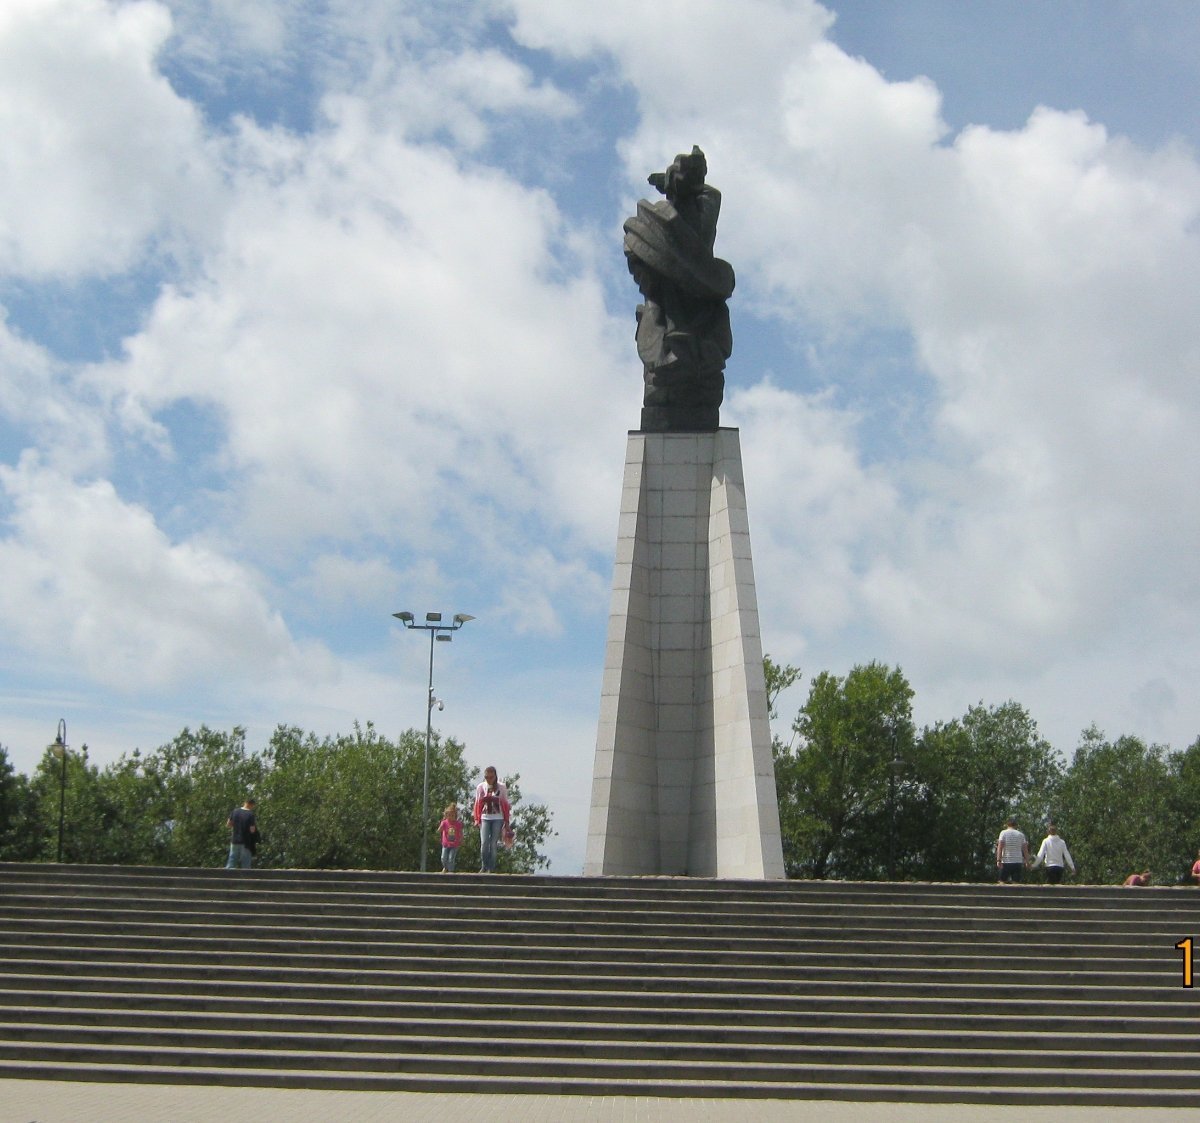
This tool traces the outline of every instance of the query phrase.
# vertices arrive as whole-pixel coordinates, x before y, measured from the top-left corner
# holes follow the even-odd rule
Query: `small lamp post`
[[[428,631],[430,638],[429,673],[427,699],[427,721],[424,760],[421,849],[420,854],[420,872],[427,872],[427,851],[429,816],[428,812],[432,711],[435,705],[440,710],[444,708],[444,703],[435,697],[433,681],[435,641],[451,642],[453,633],[475,617],[461,613],[454,615],[451,624],[442,624],[442,614],[435,612],[427,613],[423,624],[417,623],[412,612],[404,611],[392,614],[408,629]]]
[[[893,726],[891,730],[891,759],[889,763],[889,816],[890,820],[888,862],[888,881],[894,880],[897,833],[897,782],[906,769],[906,763],[899,755],[899,727]]]
[[[57,862],[61,865],[63,858],[65,811],[65,796],[67,772],[67,733],[65,719],[59,719],[55,741],[50,748],[60,760],[60,799],[57,854]]]

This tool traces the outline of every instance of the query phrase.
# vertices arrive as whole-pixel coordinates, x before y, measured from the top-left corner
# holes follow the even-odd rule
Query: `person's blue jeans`
[[[252,864],[252,852],[244,844],[231,843],[225,869],[250,869]]]
[[[481,872],[495,872],[497,867],[497,848],[503,828],[503,819],[491,819],[483,818],[480,826],[481,836]]]
[[[441,858],[443,869],[447,872],[455,872],[457,852],[459,848],[455,847],[443,846]]]

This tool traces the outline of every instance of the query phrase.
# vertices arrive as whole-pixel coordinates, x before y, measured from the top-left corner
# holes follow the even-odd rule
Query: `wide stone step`
[[[449,896],[471,896],[483,888],[488,895],[527,896],[532,900],[547,898],[592,900],[616,896],[641,897],[652,902],[679,900],[709,903],[715,900],[738,898],[766,905],[773,901],[792,903],[826,899],[853,906],[863,902],[927,903],[941,901],[959,905],[975,901],[1050,904],[1056,907],[1080,903],[1144,911],[1144,900],[1154,896],[1156,908],[1169,901],[1195,900],[1198,894],[1193,886],[1155,886],[1133,891],[1123,887],[1073,884],[1055,886],[942,883],[864,883],[828,881],[786,882],[690,879],[685,877],[563,877],[504,875],[500,877],[461,872],[451,877],[439,874],[267,869],[232,871],[217,868],[111,867],[7,863],[3,865],[5,880],[15,887],[23,883],[52,891],[65,885],[76,889],[92,884],[114,892],[135,884],[160,892],[188,886],[207,893],[228,892],[250,897],[277,890],[312,890],[328,896],[332,894],[421,892]]]
[[[352,870],[255,869],[248,871],[230,871],[220,867],[102,866],[43,863],[1,863],[6,882],[16,885],[24,881],[71,887],[92,883],[114,886],[141,884],[155,887],[185,885],[214,888],[237,886],[255,894],[276,885],[316,888],[331,893],[419,887],[431,892],[459,893],[461,886],[491,887],[491,891],[542,893],[563,897],[593,897],[614,894],[640,894],[658,898],[683,897],[692,900],[735,894],[760,900],[826,898],[849,901],[892,899],[969,899],[1024,896],[1059,901],[1108,899],[1125,903],[1149,896],[1196,898],[1195,886],[1154,886],[1133,890],[1119,886],[1071,882],[1062,885],[930,882],[777,881],[691,878],[684,876],[610,876],[484,875],[468,870],[454,874]]]
[[[807,978],[782,993],[769,986],[754,986],[752,981],[712,979],[693,990],[674,989],[647,976],[604,980],[610,986],[599,989],[596,979],[584,976],[576,986],[560,976],[523,979],[519,989],[508,980],[501,985],[488,975],[474,986],[421,976],[408,980],[374,984],[354,980],[315,982],[299,973],[285,979],[265,979],[253,972],[181,979],[178,975],[144,972],[132,977],[77,973],[68,965],[57,965],[49,974],[7,972],[0,976],[0,985],[38,990],[60,986],[68,981],[73,991],[110,990],[136,995],[142,991],[168,989],[175,994],[260,995],[265,1003],[284,998],[317,998],[339,1002],[379,1002],[399,999],[458,1004],[468,998],[480,1011],[552,1001],[639,1005],[653,1002],[666,1009],[676,1004],[691,1004],[714,1010],[734,1010],[750,1007],[801,1010],[816,997],[859,995],[894,1002],[927,999],[941,1005],[959,1001],[996,1001],[998,988],[992,983],[954,982],[938,979],[908,983],[902,982]],[[1137,986],[1072,986],[1057,975],[1051,983],[1004,985],[1005,1002],[1061,1003],[1086,998],[1100,1007],[1112,1003],[1192,1007],[1189,993]]]
[[[486,944],[498,956],[522,956],[537,948],[562,948],[575,958],[600,957],[619,946],[622,957],[661,956],[695,960],[707,956],[723,958],[736,955],[749,962],[774,960],[783,950],[802,954],[838,951],[869,957],[882,950],[897,954],[963,954],[965,942],[942,926],[926,927],[913,924],[898,935],[882,939],[869,931],[825,935],[820,927],[800,926],[783,939],[721,938],[691,932],[674,938],[645,940],[616,933],[602,946],[587,938],[545,927],[529,932],[508,932]],[[44,916],[23,918],[11,925],[0,924],[0,938],[11,945],[86,941],[91,946],[127,941],[131,947],[158,946],[245,948],[249,938],[225,922],[208,924],[185,920],[157,923],[139,922],[137,927],[68,915]],[[253,936],[254,947],[327,949],[331,942],[365,951],[375,948],[423,948],[435,945],[448,955],[475,945],[466,941],[447,942],[428,926],[405,931],[369,926],[297,926],[279,922]],[[1006,932],[988,930],[970,933],[970,952],[985,955],[1003,954],[1014,959],[1080,959],[1095,955],[1130,959],[1174,954],[1177,929],[1169,928],[1157,943],[1149,942],[1144,930],[1122,937],[1115,934],[1103,940],[1069,941],[1048,951],[1046,945],[1033,942],[1014,945]]]
[[[752,935],[722,936],[691,926],[667,944],[658,936],[641,937],[625,931],[610,932],[605,944],[632,950],[646,948],[689,955],[692,948],[784,954],[811,949],[852,948],[869,955],[917,944],[924,948],[961,951],[965,938],[972,948],[999,950],[1016,957],[1068,957],[1104,948],[1106,954],[1132,955],[1174,946],[1186,924],[1140,927],[1131,933],[1088,928],[1086,939],[1073,939],[1051,946],[1036,942],[1014,944],[1008,933],[991,929],[958,931],[943,924],[910,923],[880,937],[881,929],[847,930],[844,917],[835,925],[807,922],[788,927],[787,937],[768,937]],[[0,913],[0,940],[27,943],[47,938],[132,939],[163,937],[173,942],[206,939],[232,946],[250,939],[240,927],[230,927],[227,913],[149,921],[141,914],[133,931],[125,914],[115,914],[111,920],[73,911],[29,915],[21,908],[18,915]],[[426,925],[402,923],[401,918],[382,918],[377,925],[340,923],[321,917],[314,923],[301,924],[286,920],[264,926],[252,936],[254,942],[287,941],[366,943],[430,944]],[[484,941],[499,948],[528,946],[530,942],[567,943],[580,950],[594,947],[594,936],[564,930],[566,926],[549,924],[509,925],[503,930],[487,923],[474,929],[458,930],[448,948]]]
[[[1181,985],[1180,939],[1200,935],[1200,894],[1196,890],[690,881],[677,878],[566,879],[255,870],[248,873],[0,865],[0,1075],[330,1087],[756,1096],[992,1103],[1200,1106],[1193,1073],[1200,1063],[1194,993]]]
[[[0,1054],[15,1057],[37,1054],[22,1048],[34,1044],[86,1054],[91,1061],[97,1048],[110,1060],[113,1051],[137,1048],[169,1059],[172,1054],[221,1051],[259,1057],[274,1055],[276,1064],[291,1065],[294,1053],[340,1058],[345,1054],[353,1065],[384,1065],[387,1057],[394,1056],[399,1064],[408,1064],[412,1055],[434,1054],[494,1062],[515,1058],[574,1064],[594,1060],[635,1062],[640,1066],[681,1062],[680,1042],[589,1036],[571,1040],[533,1036],[517,1038],[444,1022],[437,1034],[418,1035],[364,1034],[334,1038],[321,1034],[255,1026],[254,1041],[248,1045],[245,1028],[185,1029],[33,1025],[21,1023],[0,1023]],[[904,1042],[893,1046],[873,1038],[869,1041],[716,1041],[696,1039],[687,1043],[686,1062],[759,1069],[760,1073],[813,1066],[895,1067],[906,1065],[978,1068],[1018,1067],[1024,1071],[1052,1068],[1066,1072],[1104,1068],[1115,1063],[1151,1069],[1158,1075],[1191,1069],[1192,1057],[1185,1052],[1127,1048],[1122,1059],[1102,1050],[1040,1047],[1021,1056],[1019,1066],[991,1040],[970,1048],[948,1039]]]
[[[178,1085],[289,1087],[336,1090],[603,1096],[619,1095],[682,1098],[788,1099],[891,1103],[895,1102],[970,1103],[1001,1106],[1071,1106],[1188,1108],[1200,1106],[1200,1095],[1172,1090],[1078,1087],[1063,1083],[1056,1088],[995,1087],[937,1083],[937,1072],[925,1080],[864,1083],[833,1081],[790,1081],[712,1080],[696,1074],[681,1080],[627,1079],[615,1085],[609,1077],[585,1077],[459,1073],[415,1073],[393,1074],[331,1072],[319,1069],[281,1073],[271,1068],[233,1070],[217,1067],[120,1064],[64,1067],[53,1061],[0,1061],[0,1077],[99,1082],[139,1082]]]
[[[783,923],[753,922],[744,915],[732,918],[694,918],[685,914],[665,919],[648,919],[632,914],[607,920],[581,919],[579,911],[532,915],[517,910],[506,916],[486,917],[474,912],[451,924],[448,915],[437,910],[410,912],[400,905],[377,908],[357,914],[357,920],[380,931],[415,935],[439,926],[452,927],[460,940],[551,932],[581,938],[626,941],[655,937],[678,939],[694,936],[701,925],[706,941],[725,940],[729,947],[744,941],[788,941],[802,929],[811,935],[849,933],[858,939],[868,932],[881,941],[905,940],[915,927],[927,927],[935,918],[915,911],[909,918],[897,910],[875,918],[836,912],[807,916],[802,921]],[[1017,921],[1012,918],[958,916],[932,925],[944,937],[972,938],[977,932],[1009,930],[1017,923],[1028,939],[1039,941],[1052,936],[1055,942],[1100,945],[1107,941],[1126,942],[1129,937],[1169,946],[1200,927],[1200,912],[1180,919],[1161,916],[1145,919],[1082,919],[1073,928],[1069,919],[1046,916]],[[230,911],[197,907],[193,909],[140,907],[132,911],[113,907],[99,898],[77,902],[50,915],[101,923],[105,925],[202,923],[210,928],[229,927]],[[339,908],[302,911],[262,902],[255,907],[238,913],[238,925],[246,930],[284,924],[294,929],[305,926],[337,927]],[[0,901],[0,931],[48,916],[46,903],[17,904],[8,899]]]
[[[671,1025],[703,1027],[718,1021],[723,1025],[773,1032],[794,1027],[921,1028],[936,1032],[969,1032],[976,1027],[1031,1038],[1040,1033],[1133,1034],[1185,1034],[1194,1038],[1196,1019],[1189,1007],[1178,1007],[1172,1016],[1157,1002],[1123,1004],[1121,1016],[1115,1016],[1108,1002],[1077,1002],[1057,1005],[1055,1014],[1047,1014],[1042,1002],[1013,1003],[1014,1014],[993,1014],[988,1003],[971,1002],[945,1003],[913,998],[901,1005],[882,998],[835,996],[799,996],[791,1003],[770,1009],[729,1002],[719,1009],[678,1004],[671,1008]],[[129,994],[116,991],[71,991],[0,990],[0,1009],[13,1008],[62,1009],[66,1020],[88,1021],[88,1014],[118,1023],[124,1018],[162,1014],[172,1019],[214,1015],[219,1026],[228,1025],[229,1015],[262,1017],[262,1004],[252,994],[240,997],[138,992],[135,1005]],[[395,1002],[368,998],[360,1002],[332,1002],[313,999],[278,997],[270,1004],[280,1017],[301,1017],[307,1021],[385,1021],[423,1026],[445,1015],[444,1003],[423,1001]],[[580,1006],[561,1001],[545,1004],[523,1003],[519,1009],[487,1014],[490,1025],[517,1015],[543,1026],[566,1021],[620,1023],[653,1028],[665,1022],[659,1004],[615,1005],[592,1002]],[[4,1016],[17,1017],[11,1009]]]
[[[880,990],[895,995],[942,992],[959,994],[994,993],[998,986],[1013,998],[1031,992],[1048,997],[1087,994],[1115,1001],[1153,997],[1157,989],[1174,994],[1179,971],[1169,964],[1141,966],[1137,972],[1104,973],[1060,967],[1051,972],[1031,972],[991,966],[909,968],[897,963],[850,964],[826,966],[801,961],[767,975],[740,970],[733,976],[675,969],[644,972],[599,973],[579,970],[549,970],[527,963],[521,971],[510,971],[498,983],[495,968],[481,960],[482,969],[465,969],[452,973],[427,957],[404,969],[376,960],[335,967],[316,960],[296,967],[264,960],[239,964],[220,961],[198,963],[187,958],[170,964],[127,958],[99,959],[86,952],[65,959],[32,957],[0,958],[0,980],[24,977],[117,978],[131,982],[173,980],[176,984],[245,985],[306,988],[321,987],[391,990],[424,984],[432,973],[441,977],[443,987],[461,993],[464,989],[508,994],[518,978],[522,990],[557,990],[572,976],[581,980],[576,992],[599,994],[613,990],[684,994],[700,989],[710,993],[769,997],[804,988],[811,993],[827,987],[846,994]]]
[[[328,944],[311,943],[297,947],[277,941],[238,942],[235,946],[198,946],[199,941],[188,941],[188,946],[115,937],[109,946],[62,942],[54,949],[75,964],[103,965],[126,974],[134,964],[140,970],[172,964],[189,970],[217,966],[233,969],[328,971],[349,972],[370,978],[382,974],[428,972],[434,959],[442,973],[464,976],[494,976],[499,961],[507,975],[574,975],[584,968],[594,976],[628,976],[632,969],[652,972],[659,980],[692,978],[697,968],[735,967],[739,979],[767,980],[782,986],[818,973],[853,972],[869,979],[885,974],[896,980],[920,978],[932,972],[949,979],[999,971],[999,980],[1024,981],[1047,972],[1044,960],[1032,957],[1006,957],[1003,969],[996,969],[993,956],[892,949],[866,959],[862,953],[838,948],[820,952],[791,950],[754,955],[729,953],[670,954],[665,948],[643,948],[617,956],[610,950],[592,948],[579,955],[567,948],[513,948],[501,956],[471,948],[444,949],[438,945],[393,947],[384,943],[346,953],[330,950]],[[1136,961],[1137,980],[1144,983],[1160,974],[1168,986],[1178,977],[1177,965],[1159,956],[1117,957],[1079,952],[1056,963],[1056,971],[1070,981],[1081,980],[1086,972],[1096,982],[1127,981]],[[44,947],[36,943],[15,943],[0,939],[0,973],[32,963],[49,964]]]
[[[712,1023],[718,1016],[726,1024],[775,1028],[798,1026],[924,1026],[937,1030],[989,1026],[1000,1032],[1030,1034],[1068,1031],[1101,1033],[1144,1032],[1195,1034],[1196,1021],[1189,1003],[1167,1008],[1161,1002],[1123,1003],[1117,1011],[1107,1000],[1061,1002],[1051,1015],[1039,1000],[1015,1000],[1004,1008],[1013,1012],[998,1014],[991,1000],[912,999],[899,1007],[888,997],[800,994],[770,1005],[720,1001],[703,1006],[678,1004],[671,1008],[670,1024],[683,1027]],[[72,984],[68,989],[0,989],[0,1006],[90,1008],[118,1017],[120,1011],[166,1011],[181,1017],[193,1012],[259,1016],[263,1005],[256,995],[156,993],[142,990],[81,990]],[[365,992],[359,1001],[301,998],[279,994],[271,999],[271,1010],[312,1020],[327,1017],[388,1018],[429,1022],[445,1016],[444,1001],[423,997],[399,1000]],[[590,1001],[584,1006],[565,1001],[544,1004],[532,999],[522,1003],[513,1013],[545,1023],[575,1020],[614,1021],[632,1027],[663,1024],[663,1008],[654,996],[638,995],[624,1005]],[[489,1012],[489,1023],[510,1015]],[[609,995],[618,1000],[631,996]]]
[[[7,924],[0,915],[0,939],[27,944],[86,941],[92,943],[132,938],[170,943],[208,939],[232,947],[267,941],[306,941],[311,944],[444,946],[449,954],[482,941],[500,955],[523,955],[539,947],[562,947],[575,956],[602,954],[609,948],[625,957],[660,952],[683,959],[696,955],[770,957],[822,947],[846,949],[867,959],[882,953],[970,951],[1019,959],[1078,959],[1086,956],[1178,959],[1175,945],[1187,929],[1179,926],[1157,930],[1143,926],[1124,934],[1089,929],[1086,938],[1064,941],[1061,947],[1034,940],[1014,946],[1007,932],[991,930],[957,932],[944,926],[926,928],[916,924],[889,931],[858,929],[850,934],[813,924],[790,929],[782,936],[716,934],[711,930],[673,929],[669,935],[611,931],[600,936],[547,924],[520,929],[516,921],[502,929],[484,924],[475,931],[460,929],[458,939],[447,945],[431,926],[418,924],[381,927],[367,917],[354,929],[329,923],[293,925],[292,918],[260,923],[252,935],[231,929],[224,914],[205,922],[173,917],[163,921],[140,919],[132,928],[128,917],[99,918],[68,915],[47,917],[44,910],[36,917],[22,917]]]
[[[727,1025],[664,1026],[647,1024],[636,1028],[621,1022],[557,1022],[548,1038],[546,1022],[490,1018],[484,1036],[475,1022],[455,1024],[442,1019],[436,1034],[431,1035],[429,1020],[362,1019],[261,1015],[255,1018],[256,1048],[261,1050],[410,1051],[422,1049],[519,1055],[533,1050],[539,1055],[597,1056],[678,1057],[684,1044],[690,1059],[756,1056],[787,1061],[795,1050],[804,1050],[804,1059],[811,1060],[813,1050],[825,1049],[840,1058],[861,1053],[861,1063],[892,1062],[992,1065],[1004,1062],[1005,1053],[996,1049],[995,1029],[831,1028],[790,1026],[765,1028]],[[173,1047],[190,1046],[236,1048],[245,1041],[245,1031],[225,1016],[122,1013],[25,1008],[17,1021],[0,1021],[0,1039],[21,1042],[42,1041]],[[1116,1054],[1165,1067],[1189,1067],[1194,1047],[1191,1034],[1181,1029],[1178,1034],[1089,1034],[1057,1032],[1052,1045],[1022,1058],[1022,1063],[1031,1067],[1104,1065]],[[1164,1057],[1169,1053],[1182,1055],[1177,1066]]]
[[[857,1083],[894,1082],[902,1058],[891,1064],[864,1064],[864,1050],[796,1050],[785,1060],[764,1060],[762,1050],[750,1058],[740,1055],[726,1060],[679,1058],[614,1057],[540,1055],[534,1050],[519,1056],[498,1056],[487,1041],[481,1052],[409,1051],[309,1050],[295,1051],[265,1049],[243,1035],[229,1047],[139,1047],[135,1045],[0,1041],[0,1058],[17,1061],[57,1060],[61,1064],[124,1064],[221,1067],[237,1070],[269,1066],[282,1073],[301,1068],[378,1073],[450,1073],[462,1069],[465,1056],[480,1075],[518,1075],[525,1073],[553,1078],[603,1075],[611,1081],[700,1077],[710,1080],[745,1080],[763,1082],[846,1080],[849,1072]],[[1007,1064],[943,1063],[906,1065],[902,1070],[909,1082],[966,1082],[991,1087],[1054,1087],[1065,1080],[1060,1065],[1044,1067],[1028,1063],[1027,1056],[1008,1053],[999,1058]],[[1194,1088],[1195,1077],[1178,1053],[1168,1053],[1135,1071],[1111,1066],[1092,1067],[1083,1055],[1067,1074],[1073,1086],[1187,1091]]]

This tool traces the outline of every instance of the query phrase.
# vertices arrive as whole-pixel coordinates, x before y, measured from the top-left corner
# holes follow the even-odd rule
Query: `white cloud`
[[[175,34],[180,38],[179,50],[194,64],[199,63],[214,70],[251,56],[258,65],[288,50],[290,38],[288,26],[289,16],[294,18],[298,13],[294,0],[257,0],[251,5],[238,0],[164,0],[172,13]]]
[[[0,619],[15,650],[45,658],[52,640],[99,685],[169,689],[194,677],[217,685],[197,707],[337,729],[377,713],[408,725],[376,642],[335,664],[318,641],[360,614],[435,607],[438,598],[492,620],[497,648],[535,633],[539,656],[559,669],[567,626],[602,631],[624,443],[639,408],[631,283],[620,274],[619,223],[651,172],[699,142],[725,200],[717,249],[738,271],[726,423],[741,425],[763,628],[772,654],[813,671],[881,658],[904,665],[929,720],[1013,695],[1057,734],[1096,720],[1156,723],[1146,735],[1186,739],[1197,648],[1197,414],[1200,168],[1186,149],[1140,150],[1083,115],[1042,108],[1016,130],[977,125],[950,136],[934,81],[894,82],[825,39],[832,15],[816,4],[769,0],[583,4],[522,0],[456,5],[345,0],[323,5],[192,3],[11,0],[0,12],[0,288],[52,278],[68,301],[76,278],[140,269],[159,286],[120,355],[84,368],[0,326],[0,410],[26,457],[0,475],[12,515],[0,545]],[[554,683],[560,744],[533,728],[526,782],[581,808],[595,717],[597,674],[566,667]],[[484,756],[497,715],[546,669],[507,666],[458,713]],[[860,371],[856,347],[880,336],[903,340],[902,352]],[[420,651],[397,660],[402,691],[423,677]],[[785,352],[771,335],[807,335],[809,356]],[[587,758],[553,780],[557,749]],[[171,487],[155,487],[156,455],[169,467]],[[604,164],[625,166],[624,201]],[[176,255],[169,279],[159,268],[164,241]],[[496,19],[513,16],[514,52]]]
[[[857,417],[834,406],[828,393],[808,398],[765,382],[749,389],[733,391],[726,409],[729,421],[741,427],[748,503],[760,604],[774,619],[775,632],[789,632],[799,659],[810,642],[819,650],[822,638],[865,623],[860,595],[862,556],[871,556],[883,542],[890,540],[902,518],[899,495],[882,470],[864,466],[858,446]]]
[[[1200,511],[1192,483],[1200,470],[1194,440],[1200,361],[1199,169],[1193,154],[1178,147],[1144,152],[1077,114],[1040,108],[1022,129],[1001,131],[978,126],[948,138],[937,88],[926,79],[896,83],[813,34],[814,11],[798,7],[763,40],[781,47],[758,58],[743,54],[721,19],[704,8],[657,35],[654,14],[639,22],[606,7],[572,27],[542,4],[518,5],[526,41],[567,51],[606,50],[637,92],[642,121],[625,149],[633,183],[694,141],[702,145],[725,203],[717,248],[739,271],[737,302],[808,324],[829,348],[861,326],[909,334],[921,365],[909,377],[927,401],[919,421],[924,440],[881,456],[845,408],[880,410],[870,398],[890,391],[849,369],[839,373],[838,406],[801,393],[791,380],[738,395],[737,383],[755,376],[731,364],[731,414],[743,424],[760,582],[772,594],[773,630],[819,660],[892,658],[933,679],[969,668],[976,677],[1009,682],[1014,671],[1054,676],[1097,644],[1116,652],[1139,627],[1174,636],[1169,620],[1191,612]],[[694,68],[690,78],[648,64],[668,52]],[[737,99],[726,92],[754,81],[760,93]],[[1164,658],[1152,648],[1151,679]],[[720,48],[721,68],[703,65]]]
[[[187,287],[165,289],[142,332],[127,343],[127,358],[95,367],[89,377],[136,431],[161,442],[161,410],[183,398],[213,405],[226,424],[225,462],[239,475],[241,529],[261,551],[321,537],[418,536],[437,550],[450,548],[445,535],[466,536],[469,554],[491,545],[472,530],[494,503],[522,518],[492,521],[509,556],[522,554],[529,527],[600,545],[610,529],[593,504],[597,493],[616,494],[620,467],[616,454],[607,470],[595,470],[607,431],[620,431],[621,415],[610,394],[618,342],[605,313],[599,283],[577,259],[552,200],[485,169],[464,169],[437,150],[375,133],[355,100],[343,98],[328,128],[305,139],[244,125],[237,142],[236,202],[202,275]]]
[[[19,431],[33,430],[44,449],[47,459],[64,471],[88,471],[98,469],[106,463],[107,443],[104,420],[95,410],[94,403],[82,401],[72,392],[68,369],[43,348],[10,331],[4,311],[0,307],[0,417]]]
[[[155,58],[170,32],[170,17],[162,6],[147,2],[114,4],[99,0],[8,0],[0,14],[0,131],[6,139],[0,150],[0,271],[33,278],[113,273],[130,268],[151,242],[185,228],[195,232],[214,183],[200,141],[200,120],[194,106],[178,97],[155,67]]]
[[[552,85],[534,84],[528,70],[494,50],[473,50],[451,54],[437,54],[399,72],[395,83],[375,107],[376,118],[400,125],[408,136],[418,138],[447,133],[464,149],[477,149],[490,138],[489,117],[506,113],[545,115],[552,118],[567,118],[577,110],[574,101]]]
[[[0,468],[0,484],[12,508],[12,533],[0,541],[0,568],[6,576],[0,591],[0,620],[9,640],[44,658],[80,667],[96,683],[130,692],[177,686],[190,675],[208,678],[239,668],[243,674],[312,676],[323,668],[297,651],[282,620],[264,599],[253,573],[197,543],[170,543],[145,510],[122,502],[106,480],[82,485],[40,465],[31,453],[15,468]]]

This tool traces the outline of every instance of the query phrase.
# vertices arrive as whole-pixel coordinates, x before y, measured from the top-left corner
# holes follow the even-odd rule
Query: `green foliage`
[[[265,840],[259,856],[260,864],[307,868],[419,869],[422,830],[420,812],[422,806],[425,738],[410,729],[396,742],[381,737],[370,723],[364,730],[356,724],[353,735],[319,739],[293,728],[278,727],[268,749],[273,764],[267,776],[260,816]],[[442,818],[437,812],[464,788],[470,776],[460,743],[438,739],[430,751],[430,788],[429,869],[438,869],[433,826]]]
[[[272,764],[265,780],[259,818],[264,836],[258,864],[306,868],[420,869],[425,735],[410,729],[396,743],[381,737],[369,723],[365,731],[356,725],[353,735],[320,740],[293,728],[278,727],[268,751]],[[440,869],[440,836],[436,828],[451,801],[458,805],[460,818],[469,823],[477,772],[466,763],[462,743],[435,735],[431,743],[427,835],[426,870]],[[517,775],[507,780],[517,838],[514,848],[501,854],[501,872],[532,872],[549,864],[539,849],[550,835],[550,812],[542,805],[522,806]],[[469,825],[458,856],[459,870],[479,869],[479,834]]]
[[[1048,820],[1051,794],[1061,772],[1054,750],[1039,734],[1035,722],[1021,706],[1011,701],[995,707],[972,706],[964,718],[924,729],[914,754],[913,799],[906,811],[913,861],[908,873],[932,880],[972,880],[994,876],[994,842],[1008,817],[1015,817],[1036,850],[1039,840],[1033,837]]]
[[[763,661],[769,719],[773,720],[777,718],[776,704],[780,694],[800,679],[802,673],[800,668],[788,664],[782,665],[775,663],[768,654]]]
[[[13,769],[6,749],[0,744],[0,861],[23,861],[34,860],[36,842],[32,836],[36,817],[28,778]]]
[[[1045,823],[1061,771],[1054,752],[1025,710],[1013,701],[996,707],[975,706],[961,719],[927,728],[916,738],[911,718],[912,691],[900,670],[874,663],[853,668],[844,679],[823,672],[812,682],[808,699],[795,721],[796,749],[785,748],[776,737],[773,744],[786,869],[789,877],[894,878],[938,880],[976,880],[994,877],[994,842],[1006,817],[1014,814],[1032,836]],[[781,682],[780,667],[767,666],[768,684]],[[1196,780],[1200,788],[1200,747],[1194,757]]]
[[[65,863],[107,863],[121,860],[122,844],[117,825],[117,815],[97,767],[90,762],[88,749],[86,745],[61,755],[51,747],[45,751],[29,783],[29,815],[27,826],[30,861],[53,861],[57,857],[60,820],[63,826],[62,858]]]
[[[133,864],[185,866],[204,866],[222,863],[228,848],[228,832],[225,825],[230,812],[262,784],[263,761],[246,749],[244,729],[237,727],[227,733],[201,725],[195,732],[186,727],[173,741],[146,755],[136,750],[107,768],[100,779],[123,841],[121,851],[108,860]]]
[[[1189,833],[1195,823],[1196,803],[1187,808],[1179,798],[1182,780],[1186,780],[1192,801],[1196,795],[1196,745],[1183,754],[1173,754],[1163,746],[1147,745],[1136,737],[1123,736],[1110,743],[1094,726],[1085,732],[1058,790],[1054,814],[1083,878],[1091,882],[1121,882],[1131,872],[1150,869],[1156,881],[1174,883],[1189,871],[1194,844]]]
[[[905,771],[912,753],[911,688],[900,670],[875,663],[854,667],[844,679],[822,671],[811,683],[808,699],[792,725],[799,741],[795,749],[777,748],[775,758],[785,862],[789,876],[863,878],[884,877],[895,858],[893,821],[897,812],[897,777]]]
[[[279,726],[262,754],[247,751],[244,730],[184,729],[173,741],[149,753],[133,752],[100,771],[89,762],[86,747],[63,758],[48,749],[30,781],[14,774],[0,748],[0,859],[52,861],[57,857],[59,801],[63,796],[64,862],[196,866],[221,865],[229,848],[228,816],[249,795],[256,797],[262,840],[255,862],[260,866],[415,870],[420,868],[425,735],[412,730],[391,742],[369,725],[348,735],[321,739],[293,727]],[[429,783],[428,870],[440,869],[440,838],[436,828],[449,801],[458,802],[464,820],[470,818],[476,771],[466,763],[463,744],[436,735],[431,742]],[[518,842],[499,860],[502,872],[532,872],[549,865],[541,848],[552,834],[547,807],[522,803],[518,775],[507,780]],[[459,868],[479,868],[478,832],[468,829]]]
[[[1173,862],[1185,862],[1188,870],[1197,856],[1197,848],[1200,844],[1200,739],[1183,751],[1170,754],[1172,782],[1167,812],[1174,827],[1175,837],[1169,860]],[[1163,869],[1162,876],[1167,877],[1169,872]]]

